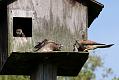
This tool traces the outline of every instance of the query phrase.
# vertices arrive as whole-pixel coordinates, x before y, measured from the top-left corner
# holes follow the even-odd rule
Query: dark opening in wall
[[[18,17],[13,17],[13,36],[16,37],[32,37],[32,18]]]

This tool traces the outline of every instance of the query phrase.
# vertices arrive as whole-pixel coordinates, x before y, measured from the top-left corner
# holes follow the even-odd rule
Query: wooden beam
[[[40,64],[36,70],[32,73],[30,79],[33,80],[56,80],[57,78],[57,69],[55,65],[51,64],[43,63],[44,64]]]

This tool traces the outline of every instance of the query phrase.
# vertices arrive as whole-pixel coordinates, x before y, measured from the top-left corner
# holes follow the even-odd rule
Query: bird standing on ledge
[[[38,42],[40,43],[38,44],[34,47],[35,50],[34,51],[46,52],[55,51],[60,51],[63,45],[55,43],[54,41],[50,41],[46,39],[45,38],[42,42]]]
[[[88,52],[89,50],[93,50],[99,48],[108,48],[114,45],[115,44],[108,44],[110,45],[98,43],[90,40],[85,40],[84,37],[86,35],[82,35],[82,39],[84,39],[79,41],[80,40],[76,40],[75,44],[72,46],[74,47],[73,51],[79,52],[80,51]]]
[[[108,44],[110,45],[98,43],[90,40],[84,40],[78,41],[76,40],[75,44],[72,46],[74,47],[73,51],[77,51],[75,52],[80,51],[88,52],[89,50],[93,50],[99,48],[108,48],[114,45],[115,44]]]

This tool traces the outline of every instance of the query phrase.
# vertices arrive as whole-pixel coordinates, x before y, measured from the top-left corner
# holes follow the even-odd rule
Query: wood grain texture
[[[88,34],[87,33],[87,7],[83,5],[78,2],[71,0],[18,0],[8,5],[8,10],[9,14],[8,17],[9,25],[9,29],[10,37],[9,37],[12,49],[11,47],[10,52],[26,52],[24,51],[28,52],[32,50],[33,46],[37,45],[36,44],[36,42],[41,41],[46,38],[57,42],[63,44],[64,46],[62,50],[65,51],[71,51],[73,50],[73,46],[72,46],[77,38],[79,41],[82,37],[80,36],[84,33]],[[32,37],[26,39],[28,39],[28,40],[26,44],[23,44],[24,46],[20,47],[21,44],[17,44],[19,45],[18,47],[16,42],[14,46],[13,43],[14,43],[13,30],[13,17],[32,17]]]
[[[31,80],[56,80],[57,78],[57,70],[56,66],[55,66],[51,64],[43,63],[45,64],[41,64],[38,66],[38,70],[35,70],[37,71],[32,74],[31,75]]]

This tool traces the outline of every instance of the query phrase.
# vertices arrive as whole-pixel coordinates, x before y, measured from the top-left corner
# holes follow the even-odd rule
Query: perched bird
[[[26,38],[24,33],[23,33],[22,29],[18,28],[19,29],[16,29],[15,37],[13,37],[13,52],[17,52],[18,50],[18,52],[22,49],[24,52],[26,48],[24,48],[28,43],[28,39]]]
[[[57,51],[61,51],[62,45],[60,44],[58,44],[54,42],[49,42],[41,48],[39,50],[40,52],[44,52]]]
[[[108,48],[114,45],[115,44],[109,44],[109,45],[95,42],[90,40],[86,40],[86,35],[84,31],[82,35],[82,40],[76,40],[75,44],[72,46],[74,47],[73,51],[77,52],[81,51],[88,52],[89,50],[93,50],[99,48]]]
[[[47,41],[49,40],[45,39],[44,40],[34,47],[34,48],[38,48],[37,49],[36,51],[45,52],[56,51],[60,51],[63,45],[59,44],[56,43],[52,41]]]
[[[89,50],[93,50],[99,48],[108,48],[112,46],[113,45],[115,44],[108,44],[110,45],[98,43],[90,40],[82,40],[78,41],[76,40],[75,44],[72,46],[74,47],[73,51],[83,51],[88,52]]]
[[[25,35],[22,30],[23,29],[16,29],[16,35],[14,36],[19,37],[25,37]]]

